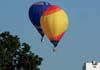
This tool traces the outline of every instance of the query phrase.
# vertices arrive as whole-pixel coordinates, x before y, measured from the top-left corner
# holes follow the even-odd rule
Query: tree
[[[14,36],[9,33],[11,32],[4,32],[0,34],[0,70],[40,70],[39,65],[41,65],[43,58],[38,56],[39,55],[35,55],[31,50],[30,52],[30,46],[26,43],[22,43],[21,45],[19,37],[16,35]]]

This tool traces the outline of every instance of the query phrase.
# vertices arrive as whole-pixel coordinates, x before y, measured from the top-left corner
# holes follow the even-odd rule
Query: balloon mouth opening
[[[53,42],[54,47],[57,47],[59,41],[55,40],[56,41],[51,41],[52,44]]]

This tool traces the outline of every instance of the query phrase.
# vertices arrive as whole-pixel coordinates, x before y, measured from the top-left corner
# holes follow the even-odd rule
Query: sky
[[[82,67],[84,63],[85,62],[93,60],[100,62],[100,0],[42,0],[43,1],[47,1],[53,4],[60,6],[63,10],[67,12],[69,19],[69,25],[68,30],[63,37],[57,47],[57,51],[55,53],[53,52],[52,51],[53,46],[45,35],[44,40],[46,41],[43,43],[41,43],[40,39],[42,38],[30,21],[28,15],[28,11],[30,6],[36,2],[41,1],[41,0],[0,0],[0,33],[7,31],[11,32],[11,34],[16,35],[17,35],[20,37],[20,41],[22,42],[26,42],[31,46],[31,50],[36,54],[37,54],[42,57],[44,59],[41,66],[40,67],[41,70],[82,70]]]

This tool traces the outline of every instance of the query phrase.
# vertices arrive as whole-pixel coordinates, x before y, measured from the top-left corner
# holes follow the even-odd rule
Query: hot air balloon
[[[61,39],[66,31],[68,27],[68,17],[67,13],[64,13],[66,12],[59,7],[55,5],[51,5],[51,6],[47,8],[45,12],[44,11],[41,17],[41,21],[40,19],[41,23],[41,26],[43,31],[49,39],[50,41],[54,46],[53,51],[55,51],[55,46],[56,48],[58,44]]]
[[[43,41],[44,34],[41,28],[40,21],[41,16],[46,9],[50,6],[50,3],[42,1],[40,2],[38,2],[32,5],[29,10],[29,17],[32,23],[40,34],[42,38],[41,37],[41,41]]]

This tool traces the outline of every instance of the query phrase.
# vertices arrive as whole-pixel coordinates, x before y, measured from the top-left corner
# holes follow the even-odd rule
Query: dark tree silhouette
[[[9,33],[11,32],[4,32],[0,34],[0,70],[40,70],[39,65],[41,65],[42,60],[43,60],[41,56],[40,58],[37,54],[36,56],[31,50],[30,52],[30,46],[26,43],[22,43],[21,45],[19,37],[16,35],[14,36]]]

